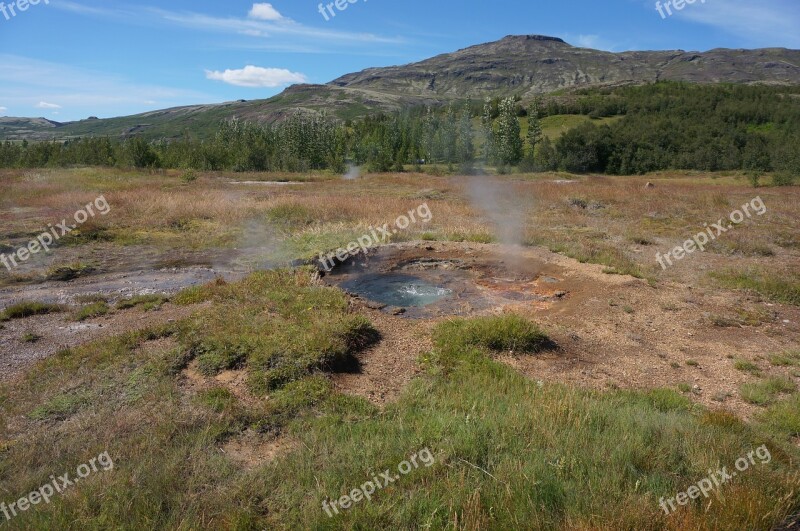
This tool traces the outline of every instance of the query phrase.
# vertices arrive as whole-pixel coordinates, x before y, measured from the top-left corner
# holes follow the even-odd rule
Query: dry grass
[[[496,214],[508,217],[519,229],[508,238],[492,224],[493,215],[471,204],[467,178],[413,174],[370,175],[351,181],[308,175],[308,182],[294,186],[232,185],[231,180],[268,180],[282,177],[255,175],[202,174],[197,180],[186,184],[178,171],[152,173],[90,168],[69,170],[0,171],[2,235],[20,246],[46,226],[69,216],[102,193],[113,209],[109,215],[90,220],[74,239],[81,244],[101,239],[124,245],[149,245],[195,249],[234,248],[253,244],[251,232],[270,234],[270,247],[283,258],[309,257],[347,243],[372,227],[389,223],[426,201],[434,216],[429,224],[416,223],[394,236],[393,240],[509,241],[531,245],[541,245],[584,261],[603,264],[610,273],[631,274],[655,280],[707,281],[704,270],[715,271],[735,264],[738,268],[784,270],[796,263],[799,250],[797,221],[800,217],[797,188],[753,190],[742,177],[678,173],[637,177],[574,176],[571,184],[556,183],[566,176],[553,174],[502,177],[494,188],[500,198],[491,202]],[[720,237],[705,253],[695,253],[664,272],[655,261],[655,253],[668,251],[757,196],[761,196],[768,209],[766,216],[754,217]],[[287,222],[276,223],[270,213],[294,211]],[[656,188],[645,190],[646,181],[656,182]]]

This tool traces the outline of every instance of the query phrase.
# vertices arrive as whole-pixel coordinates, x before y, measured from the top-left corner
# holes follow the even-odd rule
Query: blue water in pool
[[[377,302],[391,306],[404,307],[424,307],[452,295],[452,291],[441,287],[435,286],[415,276],[395,273],[377,273],[364,275],[358,278],[342,283],[341,287],[348,291]]]

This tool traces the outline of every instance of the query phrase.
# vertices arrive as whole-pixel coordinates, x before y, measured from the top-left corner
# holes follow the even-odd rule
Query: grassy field
[[[205,174],[188,183],[181,173],[72,169],[0,173],[3,252],[9,252],[103,193],[112,210],[86,223],[51,254],[39,256],[13,272],[0,271],[0,286],[21,294],[39,285],[51,269],[79,263],[99,268],[86,276],[126,270],[139,255],[181,249],[201,256],[245,254],[253,271],[236,280],[219,280],[172,295],[129,296],[119,301],[87,296],[78,308],[29,301],[7,306],[0,316],[0,328],[40,320],[29,336],[44,335],[57,317],[73,324],[109,323],[126,316],[163,318],[62,350],[28,366],[21,377],[0,384],[0,502],[11,503],[107,451],[114,469],[96,471],[62,493],[0,524],[12,529],[502,529],[775,529],[800,511],[800,356],[794,318],[800,315],[798,188],[751,188],[740,175],[665,174],[634,178],[540,174],[503,177],[489,206],[474,201],[468,178],[411,174],[369,175],[352,181],[325,174],[306,176],[291,185],[241,185],[229,181],[279,181],[289,176]],[[256,264],[311,257],[343,245],[425,202],[434,217],[391,236],[391,241],[492,243],[508,237],[492,225],[492,207],[519,222],[512,243],[549,250],[595,268],[620,287],[592,293],[605,310],[575,308],[576,317],[508,311],[437,320],[414,329],[434,345],[412,362],[418,369],[397,398],[381,404],[342,389],[334,375],[350,372],[387,340],[384,316],[357,304],[338,289],[326,286],[311,267],[265,271]],[[644,374],[658,361],[677,374],[671,381],[644,385],[581,385],[566,377],[568,367],[584,348],[603,353],[630,375],[645,358]],[[705,356],[703,349],[673,348],[682,357],[650,359],[638,336],[655,329],[655,315],[669,323],[691,322],[709,349],[733,336],[742,350]],[[759,195],[769,213],[742,223],[708,248],[663,271],[654,260],[656,251],[666,252]],[[661,505],[724,467],[738,474],[668,514]],[[734,382],[734,398],[697,389],[692,378],[706,370],[708,379]],[[600,312],[615,322],[592,338],[576,324]],[[393,479],[366,498],[355,491],[387,472]],[[758,449],[770,455],[739,470],[735,464]],[[426,451],[433,457],[406,470],[397,467]],[[666,328],[654,334],[661,343],[672,343],[679,334]],[[550,363],[554,372],[520,370],[529,363]],[[633,285],[648,305],[624,291]],[[714,300],[716,315],[701,304]]]

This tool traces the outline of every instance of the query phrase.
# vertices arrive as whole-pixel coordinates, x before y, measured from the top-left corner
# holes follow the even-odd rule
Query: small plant
[[[715,326],[722,328],[728,328],[739,327],[742,325],[738,320],[723,316],[713,314],[709,316],[710,322]]]
[[[32,332],[26,332],[22,337],[22,341],[26,343],[35,343],[42,339],[42,336]]]
[[[719,391],[721,392],[717,392],[712,396],[712,400],[722,403],[732,396],[731,393],[727,392]]]
[[[80,263],[75,263],[64,266],[54,267],[49,270],[46,275],[46,280],[69,281],[87,275],[94,271],[94,268],[86,264]]]
[[[571,206],[579,208],[584,210],[588,208],[589,204],[586,200],[579,198],[569,198],[568,202]]]
[[[680,364],[676,362],[672,362],[670,365],[673,369],[677,369],[681,368],[681,366]]]
[[[630,306],[626,305],[622,308],[624,312],[628,314],[632,314],[635,313],[635,309]]]
[[[76,312],[74,316],[75,320],[80,322],[85,320],[99,317],[107,314],[110,308],[106,302],[99,302],[85,306]]]
[[[632,235],[627,239],[633,243],[643,246],[649,246],[654,245],[655,242],[653,240],[642,235]]]
[[[775,354],[770,356],[769,359],[770,363],[774,366],[788,367],[791,366],[800,366],[800,351],[788,351],[782,354]]]
[[[692,391],[692,387],[689,383],[682,382],[677,385],[677,386],[680,392],[684,393],[688,393]]]
[[[141,306],[144,311],[156,310],[158,309],[169,300],[168,297],[161,295],[141,295],[122,300],[117,303],[116,308],[120,310],[133,308],[139,306]]]
[[[698,361],[691,359],[686,361],[686,365],[692,367],[699,367],[700,363]]]
[[[194,170],[188,170],[181,175],[181,180],[185,183],[190,183],[196,181],[198,177]]]
[[[745,360],[736,360],[734,364],[734,368],[740,371],[749,373],[757,376],[761,376],[761,370],[755,363]]]
[[[199,393],[197,398],[200,402],[214,411],[220,413],[227,409],[231,406],[236,403],[236,397],[227,389],[219,387],[206,390]]]

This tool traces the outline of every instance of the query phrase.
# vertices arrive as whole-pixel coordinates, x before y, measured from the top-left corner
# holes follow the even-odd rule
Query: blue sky
[[[485,2],[446,0],[353,0],[343,12],[333,6],[336,17],[319,13],[319,0],[275,0],[270,3],[236,0],[175,0],[158,3],[109,0],[41,0],[21,11],[17,3],[31,0],[5,0],[0,6],[0,116],[42,116],[58,121],[117,116],[182,105],[271,97],[295,82],[324,83],[346,73],[373,66],[403,64],[513,34],[541,34],[561,37],[571,44],[608,50],[657,49],[707,50],[713,48],[800,47],[800,2],[796,0],[699,0],[663,19],[652,0],[496,0]]]

